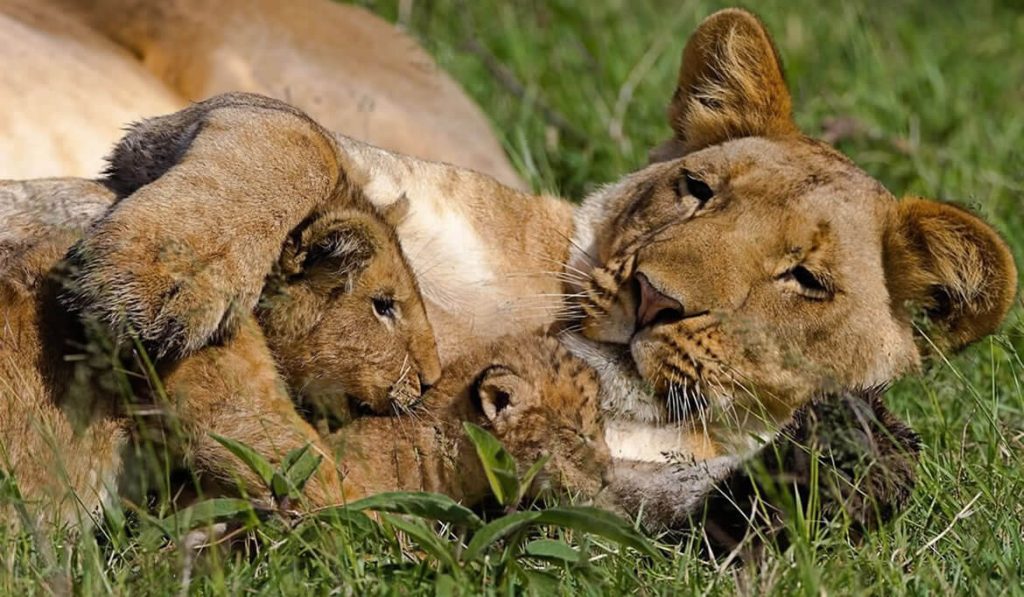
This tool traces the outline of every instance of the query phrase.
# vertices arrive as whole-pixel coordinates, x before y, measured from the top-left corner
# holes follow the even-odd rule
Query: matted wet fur
[[[251,307],[263,271],[245,265],[268,261],[285,232],[324,205],[333,184],[355,185],[379,208],[407,202],[397,233],[427,302],[428,315],[443,342],[442,360],[451,360],[461,347],[516,331],[563,328],[575,350],[601,374],[609,444],[620,470],[649,470],[691,457],[719,463],[726,473],[771,442],[810,398],[846,388],[872,388],[918,370],[927,344],[954,351],[996,330],[1016,294],[1017,273],[1010,251],[994,229],[978,217],[954,205],[921,198],[898,199],[839,152],[800,133],[790,117],[790,99],[770,37],[756,17],[737,9],[709,16],[688,42],[670,112],[675,138],[659,152],[660,161],[594,193],[576,210],[556,198],[526,195],[473,172],[393,154],[323,130],[288,107],[254,96],[231,95],[137,127],[128,137],[146,147],[148,131],[200,118],[203,131],[182,150],[208,160],[216,184],[192,179],[193,193],[173,196],[159,181],[142,188],[131,205],[117,206],[86,241],[91,264],[81,277],[83,303],[112,323],[130,322],[146,339],[168,349],[189,352],[232,329],[232,306]],[[216,267],[197,272],[174,258],[153,269],[147,265],[166,245],[215,237],[226,219],[251,241],[243,252],[227,241],[198,256]],[[284,190],[265,174],[295,155],[308,170]],[[643,495],[646,474],[627,474],[623,491]],[[94,282],[113,277],[126,292],[113,292]],[[155,233],[144,238],[127,233],[139,224]],[[696,446],[691,442],[695,429],[707,439]],[[162,230],[156,223],[171,220],[176,225]]]
[[[474,447],[463,430],[463,421],[480,425],[495,435],[522,468],[520,475],[543,456],[551,457],[526,496],[537,497],[542,493],[567,494],[580,499],[593,499],[603,487],[611,462],[601,423],[598,380],[591,369],[551,337],[529,335],[505,337],[467,353],[446,368],[437,384],[403,417],[361,417],[326,440],[337,452],[349,492],[366,495],[386,491],[430,491],[446,494],[466,505],[475,507],[490,495],[489,483]]]
[[[75,291],[63,285],[74,266],[62,257],[116,201],[130,202],[132,197],[118,197],[110,187],[131,194],[124,177],[113,185],[71,178],[0,183],[0,213],[6,226],[0,233],[0,315],[5,324],[0,337],[0,468],[15,478],[33,516],[50,522],[78,525],[96,513],[101,503],[120,490],[136,491],[150,479],[147,459],[155,456],[171,467],[189,469],[204,489],[268,498],[263,482],[211,437],[212,432],[244,443],[275,463],[291,450],[310,443],[326,458],[305,492],[312,505],[339,503],[345,498],[333,459],[318,435],[295,410],[292,400],[319,416],[346,421],[354,404],[385,414],[408,407],[441,373],[433,337],[415,281],[390,224],[356,193],[350,193],[288,232],[268,269],[258,303],[246,313],[238,311],[232,332],[181,359],[157,358],[154,371],[163,383],[162,393],[128,348],[106,345],[104,336],[89,334],[95,322],[61,306],[58,297]],[[153,164],[138,164],[139,170],[160,177],[168,168]],[[206,167],[183,160],[174,169],[204,171]],[[181,254],[193,248],[176,244],[170,251]]]

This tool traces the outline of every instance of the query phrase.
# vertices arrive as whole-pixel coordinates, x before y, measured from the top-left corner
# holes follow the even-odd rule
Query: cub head
[[[791,103],[774,46],[762,24],[746,11],[726,10],[710,16],[696,31],[685,48],[678,83],[668,111],[674,138],[651,153],[656,162],[589,197],[577,215],[577,237],[570,267],[589,272],[591,280],[577,288],[580,330],[588,339],[617,346],[645,389],[620,409],[632,417],[653,422],[683,419],[704,427],[721,443],[745,445],[751,435],[774,432],[804,401],[832,387],[866,387],[883,384],[917,367],[922,349],[955,350],[994,331],[1012,306],[1018,278],[1011,253],[994,229],[966,209],[921,198],[898,199],[839,152],[800,133],[790,117]]]
[[[452,365],[455,370],[466,368],[478,373],[469,376],[455,375],[450,379],[472,380],[466,388],[473,406],[481,411],[491,430],[521,466],[520,474],[545,455],[550,457],[542,472],[536,477],[530,491],[533,497],[548,491],[564,492],[586,498],[594,498],[604,486],[610,467],[610,454],[605,441],[599,397],[600,388],[595,374],[586,364],[573,356],[552,337],[521,336],[501,339],[467,363]],[[441,392],[449,381],[447,372],[438,387]]]
[[[63,300],[123,336],[129,329],[156,358],[184,358],[202,346],[233,334],[242,318],[254,312],[292,393],[316,413],[346,420],[352,403],[382,414],[407,405],[438,378],[440,369],[434,338],[415,279],[398,243],[389,214],[380,214],[340,173],[334,139],[306,115],[281,101],[237,92],[215,97],[173,114],[145,120],[132,126],[114,149],[102,184],[115,193],[113,204],[68,254],[74,270]]]
[[[268,279],[255,311],[268,343],[297,399],[315,415],[344,421],[350,417],[352,407],[383,413],[408,407],[440,376],[440,366],[432,330],[413,274],[400,247],[392,226],[368,204],[351,199],[335,203],[357,206],[327,210],[293,231],[286,241],[279,261]]]

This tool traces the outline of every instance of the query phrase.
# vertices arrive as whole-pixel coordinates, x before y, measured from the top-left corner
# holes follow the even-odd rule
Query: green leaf
[[[384,492],[348,504],[346,508],[353,511],[370,510],[417,516],[423,518],[460,525],[475,529],[483,526],[483,521],[474,513],[445,495],[425,492]]]
[[[557,507],[541,511],[537,520],[537,524],[549,524],[592,534],[600,536],[653,557],[660,557],[659,553],[647,539],[626,520],[612,513],[594,507]]]
[[[211,432],[210,436],[246,464],[264,483],[267,488],[272,490],[272,483],[275,471],[271,465],[264,457],[257,453],[251,448],[240,442]]]
[[[459,594],[459,584],[451,575],[445,574],[440,574],[435,581],[435,597],[454,597]]]
[[[529,489],[534,479],[541,471],[546,464],[550,461],[551,457],[550,455],[544,455],[531,466],[519,482],[520,486],[517,498],[517,503],[522,501]]]
[[[308,443],[300,452],[298,456],[289,464],[287,468],[283,468],[286,477],[289,484],[296,493],[301,493],[305,485],[319,467],[323,460],[323,456],[310,449],[310,445]]]
[[[471,539],[463,555],[463,560],[468,562],[478,559],[487,548],[503,538],[537,521],[541,516],[543,512],[533,511],[511,513],[492,521],[478,530]]]
[[[484,429],[470,422],[464,422],[463,426],[467,434],[474,445],[492,490],[499,503],[507,507],[516,506],[519,494],[519,482],[517,478],[517,466],[514,459],[494,436]]]
[[[369,535],[379,528],[377,524],[368,516],[361,512],[352,510],[345,506],[337,506],[318,510],[305,519],[329,524],[333,526],[346,528],[356,533],[363,535]]]
[[[216,521],[229,520],[237,520],[244,517],[252,521],[256,520],[255,511],[251,503],[246,500],[234,498],[218,498],[203,501],[188,507],[160,521],[160,526],[166,530],[175,529],[190,529],[206,525]]]
[[[420,547],[437,561],[451,570],[456,569],[456,562],[446,543],[431,529],[418,522],[387,514],[381,514],[381,519],[389,525],[403,532],[417,543]]]
[[[556,576],[548,572],[518,567],[517,571],[529,590],[531,595],[553,595],[561,593],[560,588],[560,581]]]
[[[551,560],[569,563],[577,563],[581,561],[581,555],[578,551],[561,541],[546,539],[539,539],[526,544],[524,552],[529,556],[546,560]]]

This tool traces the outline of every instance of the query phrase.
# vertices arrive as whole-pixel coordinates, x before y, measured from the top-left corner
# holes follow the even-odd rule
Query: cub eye
[[[695,198],[702,204],[707,202],[714,196],[714,192],[709,185],[696,177],[688,171],[684,171],[684,181],[687,193]]]
[[[799,293],[808,298],[815,300],[824,300],[833,296],[834,292],[828,283],[819,276],[810,271],[809,269],[801,265],[797,265],[780,276],[780,280],[793,283],[798,286]]]
[[[372,300],[373,310],[378,317],[383,318],[394,319],[396,314],[395,311],[395,303],[393,297],[374,297]]]

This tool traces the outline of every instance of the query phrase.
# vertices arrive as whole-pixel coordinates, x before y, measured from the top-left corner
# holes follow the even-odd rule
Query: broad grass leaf
[[[551,459],[551,455],[548,454],[543,456],[531,466],[519,482],[520,486],[517,498],[517,503],[522,501],[529,489],[535,477],[540,473],[543,468]]]
[[[541,517],[542,512],[534,511],[512,513],[492,521],[480,528],[472,537],[463,555],[463,561],[472,561],[478,559],[486,549],[496,542],[521,529],[532,524]]]
[[[550,539],[538,539],[527,544],[524,549],[524,553],[529,556],[546,560],[556,561],[568,563],[577,563],[581,561],[581,554],[564,542]]]
[[[300,452],[297,457],[289,463],[287,467],[282,466],[289,485],[293,488],[295,492],[301,492],[308,481],[315,473],[323,461],[323,456],[311,449],[308,443]]]
[[[541,524],[548,524],[600,536],[653,557],[660,557],[659,553],[649,541],[626,520],[615,514],[594,507],[558,507],[541,511],[536,523]]]
[[[219,521],[247,518],[251,522],[257,522],[256,513],[251,503],[246,500],[234,498],[216,498],[203,501],[188,507],[160,521],[160,526],[165,529],[185,530],[195,528]]]
[[[318,523],[322,523],[339,529],[343,528],[354,534],[368,536],[379,530],[378,524],[363,512],[350,509],[346,506],[338,506],[317,510],[306,519]]]
[[[410,520],[398,516],[381,513],[381,518],[385,523],[404,533],[418,544],[420,548],[450,570],[457,570],[456,561],[447,544],[431,529],[416,520]]]
[[[268,489],[272,489],[272,484],[275,471],[271,464],[262,456],[246,445],[235,440],[211,432],[210,436],[237,457],[260,478]]]
[[[475,513],[442,494],[423,492],[384,492],[348,504],[345,508],[353,511],[370,510],[400,514],[406,514],[437,521],[450,523],[476,529],[482,526],[483,522]]]
[[[492,490],[499,503],[507,507],[516,505],[520,493],[519,489],[520,485],[517,476],[517,466],[514,459],[493,435],[481,427],[469,422],[464,422],[463,426],[467,434],[474,445]]]

